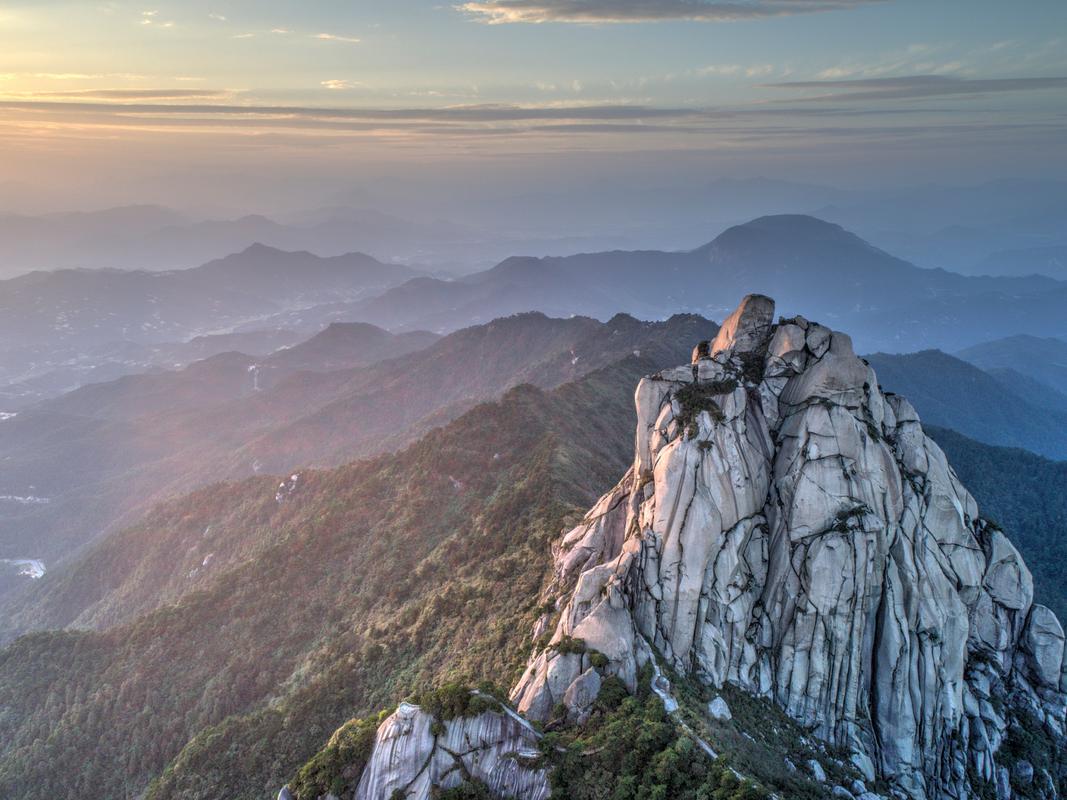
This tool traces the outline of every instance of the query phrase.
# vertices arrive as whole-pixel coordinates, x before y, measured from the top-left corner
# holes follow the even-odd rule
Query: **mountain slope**
[[[139,551],[113,547],[111,565],[120,576],[156,545],[162,558],[157,569],[167,575],[173,553],[216,548],[204,530],[221,530],[229,547],[246,549],[256,557],[222,564],[212,579],[171,606],[105,633],[48,633],[23,637],[0,653],[0,702],[8,711],[0,721],[0,793],[27,799],[135,794],[171,763],[151,797],[259,797],[285,780],[318,746],[318,734],[340,725],[354,710],[368,712],[397,699],[420,682],[441,682],[450,672],[500,680],[517,674],[529,639],[523,619],[532,622],[549,540],[571,514],[605,486],[623,463],[630,444],[613,433],[631,427],[630,385],[654,363],[632,355],[628,361],[547,394],[528,386],[515,389],[499,403],[480,407],[403,453],[330,471],[302,473],[296,489],[278,504],[275,479],[261,478],[214,487],[154,518],[151,537],[128,537]]]
[[[907,396],[922,416],[933,425],[950,428],[972,438],[992,444],[1023,448],[1051,458],[1067,459],[1067,412],[1045,407],[1041,394],[1036,403],[1018,393],[1018,388],[963,361],[938,351],[925,351],[906,355],[873,354],[864,357],[875,368],[884,389]]]
[[[36,272],[0,282],[0,388],[17,397],[27,391],[27,384],[57,372],[72,380],[91,380],[94,367],[126,359],[107,356],[108,349],[168,345],[205,335],[229,332],[290,310],[304,309],[293,325],[259,324],[258,328],[292,328],[310,333],[322,328],[318,313],[311,310],[321,305],[365,298],[411,278],[416,271],[402,265],[387,265],[359,253],[323,259],[306,252],[285,252],[255,244],[243,251],[192,269],[157,272],[108,270],[64,270]]]
[[[656,360],[673,361],[688,351],[691,341],[714,333],[715,325],[698,317],[679,316],[662,323],[645,323],[622,315],[605,324],[586,318],[553,320],[534,313],[454,333],[423,350],[364,368],[320,373],[300,373],[255,393],[244,361],[233,366],[229,378],[246,393],[230,402],[121,419],[24,413],[4,423],[0,446],[7,468],[0,484],[0,494],[26,495],[30,486],[50,503],[0,508],[1,556],[43,558],[51,569],[54,559],[72,551],[112,525],[134,522],[154,500],[172,496],[216,480],[245,477],[258,471],[288,473],[307,466],[330,466],[409,444],[431,428],[447,423],[477,404],[525,381],[547,388],[557,386],[635,352]],[[51,585],[56,576],[51,573],[3,609],[4,629],[67,625],[76,619],[88,625],[94,616],[84,606],[64,600],[53,603]],[[165,400],[196,399],[205,393],[192,384],[186,392],[164,391],[155,375],[151,383]],[[113,395],[100,414],[118,403]]]
[[[39,343],[76,342],[80,347],[122,339],[159,343],[225,326],[294,305],[357,298],[374,290],[387,288],[411,277],[414,271],[399,265],[387,265],[359,253],[323,259],[306,252],[286,252],[255,244],[245,250],[196,268],[155,273],[112,270],[66,270],[38,272],[0,282],[0,342],[5,350]]]
[[[1020,372],[1045,383],[1060,392],[1067,393],[1067,340],[1019,335],[975,345],[955,354],[960,358],[985,370],[1010,369]]]
[[[428,347],[440,337],[425,331],[396,335],[364,323],[334,323],[318,334],[293,346],[256,358],[237,352],[224,353],[196,362],[181,370],[129,376],[110,382],[90,384],[34,407],[31,413],[127,420],[163,413],[207,408],[246,397],[269,388],[298,372],[327,372],[364,367]]]

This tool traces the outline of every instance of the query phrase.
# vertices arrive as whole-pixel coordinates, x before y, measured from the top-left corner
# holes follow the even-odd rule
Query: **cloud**
[[[210,104],[182,104],[144,103],[136,104],[97,102],[56,102],[27,100],[0,102],[0,109],[54,111],[62,113],[140,113],[162,115],[170,113],[214,115],[218,116],[281,117],[292,119],[342,119],[380,121],[395,121],[432,120],[446,122],[501,122],[555,120],[593,120],[598,121],[627,120],[711,118],[722,114],[696,108],[668,108],[639,105],[571,104],[528,105],[494,104],[463,105],[425,108],[330,108],[291,106]]]
[[[128,100],[132,101],[197,99],[201,100],[224,99],[231,97],[231,92],[215,90],[183,89],[86,89],[80,90],[34,92],[26,93],[30,96],[40,98],[84,98],[104,100]]]
[[[213,12],[207,14],[208,18],[217,21],[223,22],[227,21],[227,17],[222,14]]]
[[[175,23],[172,21],[164,21],[160,22],[158,19],[159,14],[159,10],[146,10],[141,12],[140,24],[146,26],[153,26],[163,28],[173,28]]]
[[[321,85],[327,89],[332,90],[346,90],[365,86],[362,82],[343,79],[331,79],[327,80],[321,81]]]
[[[714,64],[703,67],[696,70],[696,74],[704,76],[714,75],[719,76],[730,76],[739,74],[743,68],[740,64]]]
[[[1067,77],[984,78],[969,79],[945,75],[926,74],[894,77],[836,80],[794,81],[763,84],[762,87],[810,92],[814,90],[821,93],[797,99],[804,101],[852,101],[912,99],[953,96],[980,95],[996,93],[1067,89]]]
[[[630,23],[681,20],[708,22],[725,22],[848,9],[872,4],[883,0],[734,0],[730,2],[717,2],[713,0],[477,0],[460,4],[457,8],[488,24],[561,22],[568,23]]]
[[[345,36],[328,33],[318,33],[312,37],[316,39],[328,41],[333,41],[345,43],[360,43],[361,39],[356,37]]]

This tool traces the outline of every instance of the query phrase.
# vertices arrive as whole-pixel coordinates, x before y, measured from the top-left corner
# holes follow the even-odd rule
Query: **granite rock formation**
[[[409,800],[429,800],[438,791],[474,781],[484,784],[494,796],[522,798],[526,800],[547,800],[549,790],[546,771],[535,763],[539,755],[536,732],[526,722],[502,709],[440,722],[418,706],[404,703],[379,726],[370,759],[364,769],[354,796],[356,800],[392,800],[398,791]]]
[[[882,391],[873,370],[854,354],[849,336],[799,317],[775,322],[773,300],[749,295],[723,325],[716,339],[696,347],[692,363],[646,377],[636,389],[637,427],[633,467],[556,546],[554,582],[545,597],[556,600],[559,620],[549,645],[534,655],[511,697],[522,714],[544,721],[561,701],[580,717],[575,698],[589,704],[593,653],[602,653],[600,671],[635,687],[639,667],[658,658],[689,678],[717,687],[727,682],[773,701],[817,736],[846,749],[867,780],[886,779],[895,794],[912,799],[977,797],[983,784],[1004,800],[1013,793],[1001,747],[1012,725],[1034,726],[1057,747],[1065,747],[1064,629],[1050,610],[1034,603],[1031,573],[1004,532],[985,519],[906,399]],[[583,639],[587,653],[560,644]]]

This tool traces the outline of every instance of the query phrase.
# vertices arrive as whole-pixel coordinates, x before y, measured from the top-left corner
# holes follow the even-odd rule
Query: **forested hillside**
[[[154,798],[258,798],[283,783],[332,730],[354,714],[377,711],[418,687],[462,676],[505,684],[516,677],[531,643],[530,631],[551,540],[626,469],[633,426],[632,386],[657,364],[635,356],[549,394],[523,385],[499,402],[481,406],[402,453],[332,470],[303,472],[293,488],[276,501],[277,481],[268,477],[217,485],[160,513],[142,554],[158,543],[170,553],[214,525],[236,550],[247,547],[258,551],[177,603],[102,633],[64,632],[27,635],[0,653],[0,795],[32,798],[136,796],[160,773],[149,795]]]

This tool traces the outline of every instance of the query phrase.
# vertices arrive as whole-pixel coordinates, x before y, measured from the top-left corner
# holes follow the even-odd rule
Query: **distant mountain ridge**
[[[123,342],[164,346],[207,334],[285,329],[309,333],[331,322],[363,321],[391,330],[428,330],[444,333],[533,309],[559,318],[578,314],[604,320],[621,311],[643,319],[663,319],[681,310],[713,318],[727,312],[731,298],[748,291],[774,292],[788,311],[837,321],[853,330],[860,349],[899,352],[936,347],[950,352],[1001,335],[1067,336],[1067,283],[1044,277],[968,277],[936,269],[922,269],[880,250],[839,226],[805,215],[765,216],[728,229],[713,241],[689,252],[611,251],[545,258],[513,256],[484,271],[451,281],[418,274],[409,267],[383,263],[357,253],[328,258],[256,245],[196,268],[159,273],[75,270],[32,274],[0,283],[0,396],[28,397],[51,386],[83,380],[98,358],[90,353]],[[110,357],[104,359],[112,373],[130,371]]]
[[[976,274],[1018,275],[1041,274],[1060,279],[1067,279],[1067,244],[993,252],[975,264],[972,271]]]
[[[371,296],[413,277],[417,272],[405,266],[385,264],[358,252],[324,259],[307,252],[287,252],[256,244],[245,250],[195,268],[162,272],[107,270],[66,270],[32,273],[0,282],[0,385],[32,380],[59,368],[76,377],[71,365],[95,366],[95,351],[123,342],[144,345],[171,345],[199,336],[236,331],[243,323],[264,319],[288,310],[304,309]],[[309,333],[322,327],[312,312],[307,321],[296,327]],[[295,327],[263,324],[259,328]]]
[[[1043,338],[1025,335],[1017,335],[1002,339],[978,344],[960,351],[956,355],[960,358],[986,370],[1010,369],[1027,375],[1046,384],[1061,393],[1067,393],[1067,341],[1059,338]]]
[[[287,252],[255,244],[240,252],[194,268],[161,272],[109,270],[61,270],[53,272],[37,272],[0,282],[0,347],[8,350],[50,340],[76,339],[90,343],[103,343],[118,339],[159,342],[232,325],[244,319],[278,311],[289,305],[303,305],[357,298],[412,278],[414,271],[401,265],[387,265],[359,252],[325,259],[306,252]]]
[[[553,315],[584,314],[602,317],[620,310],[648,319],[681,310],[713,317],[727,311],[732,298],[750,291],[773,292],[787,311],[833,319],[849,326],[862,349],[912,350],[931,346],[954,349],[989,337],[991,319],[1004,332],[1067,333],[1067,284],[1039,276],[1017,278],[971,277],[936,269],[922,269],[878,249],[835,224],[802,215],[776,215],[732,227],[707,244],[689,252],[644,251],[591,253],[559,258],[513,257],[486,271],[451,282],[423,278],[386,291],[381,297],[352,305],[352,316],[388,328],[420,327],[444,331],[533,307]]]

